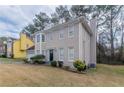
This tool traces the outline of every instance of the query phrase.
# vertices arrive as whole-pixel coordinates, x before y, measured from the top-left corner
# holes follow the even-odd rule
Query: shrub
[[[26,58],[22,60],[26,63],[29,63],[28,59]]]
[[[4,54],[0,55],[1,58],[6,58],[6,56],[7,55]]]
[[[84,67],[81,63],[80,65],[77,66],[77,70],[79,71],[83,71]]]
[[[51,66],[56,67],[57,67],[57,61],[51,61]]]
[[[58,61],[58,65],[60,68],[63,67],[63,61]]]
[[[0,58],[2,58],[2,55],[0,55]]]
[[[86,70],[86,66],[85,61],[77,60],[73,63],[73,65],[78,71],[82,71]]]
[[[45,59],[45,56],[43,55],[38,55],[31,57],[31,59]]]
[[[44,64],[45,63],[44,58],[45,60],[45,56],[43,55],[38,55],[34,56],[30,58],[32,62],[32,63],[36,64],[34,63],[40,64]]]

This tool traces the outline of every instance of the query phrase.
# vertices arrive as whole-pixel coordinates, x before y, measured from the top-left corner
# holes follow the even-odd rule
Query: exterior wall
[[[14,42],[13,46],[13,50],[14,58],[25,58],[26,56],[26,52],[21,50],[20,49],[21,44],[20,46],[20,40],[18,40]]]
[[[79,56],[80,54],[79,59],[80,59],[85,61],[87,65],[90,63],[90,38],[91,36],[82,25],[83,24],[79,23]]]
[[[96,25],[96,19],[92,19],[90,23],[90,26],[92,34],[91,34],[82,26],[80,25],[82,25],[80,22],[79,27],[79,51],[80,49],[79,53],[80,57],[79,58],[83,60],[85,60],[85,61],[87,65],[94,64],[96,65],[96,27],[97,23]]]
[[[45,47],[46,45],[46,49],[53,49],[51,48],[56,49],[56,53],[55,58],[57,60],[59,60],[59,52],[58,52],[60,48],[64,48],[64,58],[63,62],[64,60],[64,65],[70,65],[73,63],[69,61],[68,60],[68,48],[70,47],[74,47],[74,59],[78,59],[79,57],[79,51],[78,42],[79,38],[78,40],[79,36],[78,38],[79,30],[78,24],[73,24],[69,25],[58,31],[53,31],[55,32],[49,33],[45,36],[48,37],[50,36],[48,35],[52,35],[53,36],[53,40],[48,41],[47,39],[46,43]],[[68,30],[69,28],[73,28],[74,26],[74,37],[70,38],[68,36]],[[59,40],[59,34],[62,30],[64,34],[64,39]]]
[[[20,39],[15,41],[13,45],[13,50],[14,58],[26,58],[26,49],[27,49],[35,44],[27,37],[26,36],[25,34],[21,34],[21,35]]]
[[[87,65],[90,63],[90,36],[87,31],[83,31],[83,37],[84,37],[82,41],[83,41],[83,57]],[[84,29],[83,28],[83,30],[84,30]]]
[[[60,48],[64,48],[64,58],[63,62],[64,60],[64,65],[69,65],[69,66],[71,65],[72,67],[72,62],[70,61],[68,61],[68,48],[70,47],[74,47],[74,59],[79,59],[79,45],[78,47],[79,43],[78,41],[79,39],[79,27],[78,23],[74,24],[71,24],[67,26],[66,25],[63,29],[59,29],[57,30],[44,33],[46,38],[45,42],[41,44],[41,43],[35,43],[35,48],[36,46],[35,50],[35,54],[37,54],[36,51],[38,49],[46,50],[46,58],[48,62],[49,60],[49,51],[50,49],[54,49],[54,60],[59,60],[59,50]],[[70,38],[68,36],[68,29],[74,27],[74,37]],[[59,39],[59,33],[62,32],[64,33],[64,39]],[[35,37],[37,35],[36,33]],[[51,38],[52,40],[49,39]],[[34,41],[36,42],[36,40]]]
[[[27,46],[26,48],[26,42],[27,44],[26,40],[27,42],[26,34],[22,34],[21,32],[20,37],[20,44],[21,42],[20,46],[20,50],[26,50]]]
[[[49,61],[49,50],[52,49],[53,49],[54,55],[53,53],[54,59],[55,60],[59,60],[59,50],[60,48],[64,48],[64,59],[63,61],[65,66],[69,66],[73,67],[73,62],[68,60],[68,49],[69,47],[73,47],[74,49],[74,60],[78,59],[83,60],[85,60],[86,64],[88,65],[92,63],[95,63],[96,65],[96,52],[94,51],[96,51],[95,47],[96,49],[95,30],[97,29],[93,29],[95,28],[95,23],[92,23],[92,27],[91,28],[93,28],[92,31],[91,30],[90,27],[84,25],[82,22],[77,22],[79,23],[73,23],[66,25],[65,25],[61,27],[60,25],[60,28],[50,29],[45,32],[46,31],[36,33],[35,36],[35,51],[35,55],[37,55],[37,50],[40,50],[40,54],[44,54],[46,57],[46,60]],[[69,28],[73,28],[74,26],[74,37],[70,38],[68,36],[68,30]],[[60,32],[63,32],[64,36],[64,38],[62,39],[59,38],[59,36]],[[40,41],[38,44],[36,41],[37,37],[36,36],[39,35],[40,35]],[[46,38],[45,37],[45,42],[42,42],[42,34],[44,34]],[[43,52],[41,51],[45,51],[45,54]],[[95,32],[93,33],[92,33],[93,30]]]

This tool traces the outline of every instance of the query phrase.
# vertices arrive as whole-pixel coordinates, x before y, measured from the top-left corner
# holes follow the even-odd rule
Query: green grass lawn
[[[18,62],[22,62],[22,59],[18,59],[6,58],[0,58],[0,63],[9,63]]]
[[[60,87],[58,86],[66,87],[71,86],[69,87],[76,86],[94,86],[98,87],[103,86],[101,87],[107,86],[105,87],[112,86],[124,86],[124,66],[115,65],[111,65],[97,64],[97,65],[96,69],[91,69],[86,72],[88,73],[82,74],[75,73],[58,68],[56,68],[49,66],[38,65],[22,64],[0,64],[0,86],[33,86],[37,87],[42,86]],[[0,59],[1,62],[1,60],[4,61],[10,60],[8,59]],[[18,60],[12,59],[11,60],[11,61],[15,62]]]

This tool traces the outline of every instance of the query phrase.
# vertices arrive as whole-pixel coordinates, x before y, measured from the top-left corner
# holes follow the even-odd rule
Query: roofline
[[[93,33],[91,28],[89,24],[87,22],[84,17],[82,18],[80,18],[82,24],[86,30],[87,32],[88,30],[88,33],[92,35],[92,33]]]
[[[89,33],[92,34],[92,32],[91,28],[88,24],[84,17],[82,15],[81,17],[68,21],[70,22],[61,23],[63,24],[58,24],[46,30],[38,31],[33,34],[34,35],[38,33],[42,33],[40,32],[44,33],[51,32],[52,29],[53,31],[59,29],[59,27],[64,27],[65,25],[65,27],[70,24],[79,23],[81,22],[82,24]]]
[[[34,45],[30,47],[25,50],[30,50],[30,48],[31,48],[35,49],[35,45]]]

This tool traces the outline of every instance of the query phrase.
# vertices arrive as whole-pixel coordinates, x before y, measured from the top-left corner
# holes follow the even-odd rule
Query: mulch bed
[[[87,72],[87,70],[83,71],[80,71],[82,72],[75,70],[77,69],[73,69],[64,67],[54,67],[52,68],[57,68],[67,71],[80,74],[86,74]],[[40,66],[40,65],[49,67],[53,67],[49,64],[30,64],[33,65]],[[28,64],[27,62],[26,64]]]

